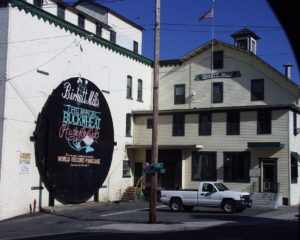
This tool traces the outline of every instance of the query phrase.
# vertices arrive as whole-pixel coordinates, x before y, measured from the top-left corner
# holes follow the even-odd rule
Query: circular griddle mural
[[[103,95],[96,85],[86,79],[80,78],[71,78],[61,83],[52,93],[44,106],[39,116],[34,134],[35,140],[36,163],[41,177],[48,191],[53,193],[54,197],[59,201],[65,203],[80,203],[89,199],[102,185],[108,173],[111,163],[114,144],[113,124],[109,107]]]

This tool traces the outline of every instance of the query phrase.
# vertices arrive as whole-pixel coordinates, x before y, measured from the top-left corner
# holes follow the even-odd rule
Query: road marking
[[[105,217],[110,216],[123,214],[135,212],[146,210],[149,210],[149,208],[140,208],[142,209],[137,209],[125,211],[112,213],[108,214],[101,215],[100,217]],[[168,206],[161,205],[156,207],[159,208],[163,208]]]

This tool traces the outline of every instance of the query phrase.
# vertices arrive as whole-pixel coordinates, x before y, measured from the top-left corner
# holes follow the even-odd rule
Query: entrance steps
[[[137,200],[137,198],[140,192],[140,188],[132,187],[128,187],[125,192],[124,192],[120,201],[123,202],[132,202],[136,200]]]
[[[277,209],[280,206],[282,206],[282,195],[280,194],[266,192],[266,193],[255,192],[254,194],[253,192],[252,198],[253,204],[252,202],[253,207],[260,207]]]

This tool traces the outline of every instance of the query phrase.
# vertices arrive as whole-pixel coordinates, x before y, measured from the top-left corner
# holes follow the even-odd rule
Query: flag
[[[200,21],[204,19],[211,18],[213,18],[213,8],[210,9],[210,10],[205,13],[205,14],[200,17],[199,17],[198,21]]]

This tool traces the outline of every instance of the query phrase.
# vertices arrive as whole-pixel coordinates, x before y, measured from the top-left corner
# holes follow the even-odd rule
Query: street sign
[[[144,173],[148,174],[152,174],[157,173],[164,174],[165,173],[165,169],[163,168],[156,168],[150,167],[152,168],[146,168],[144,169]]]
[[[164,163],[155,163],[154,168],[160,169],[164,168]]]

